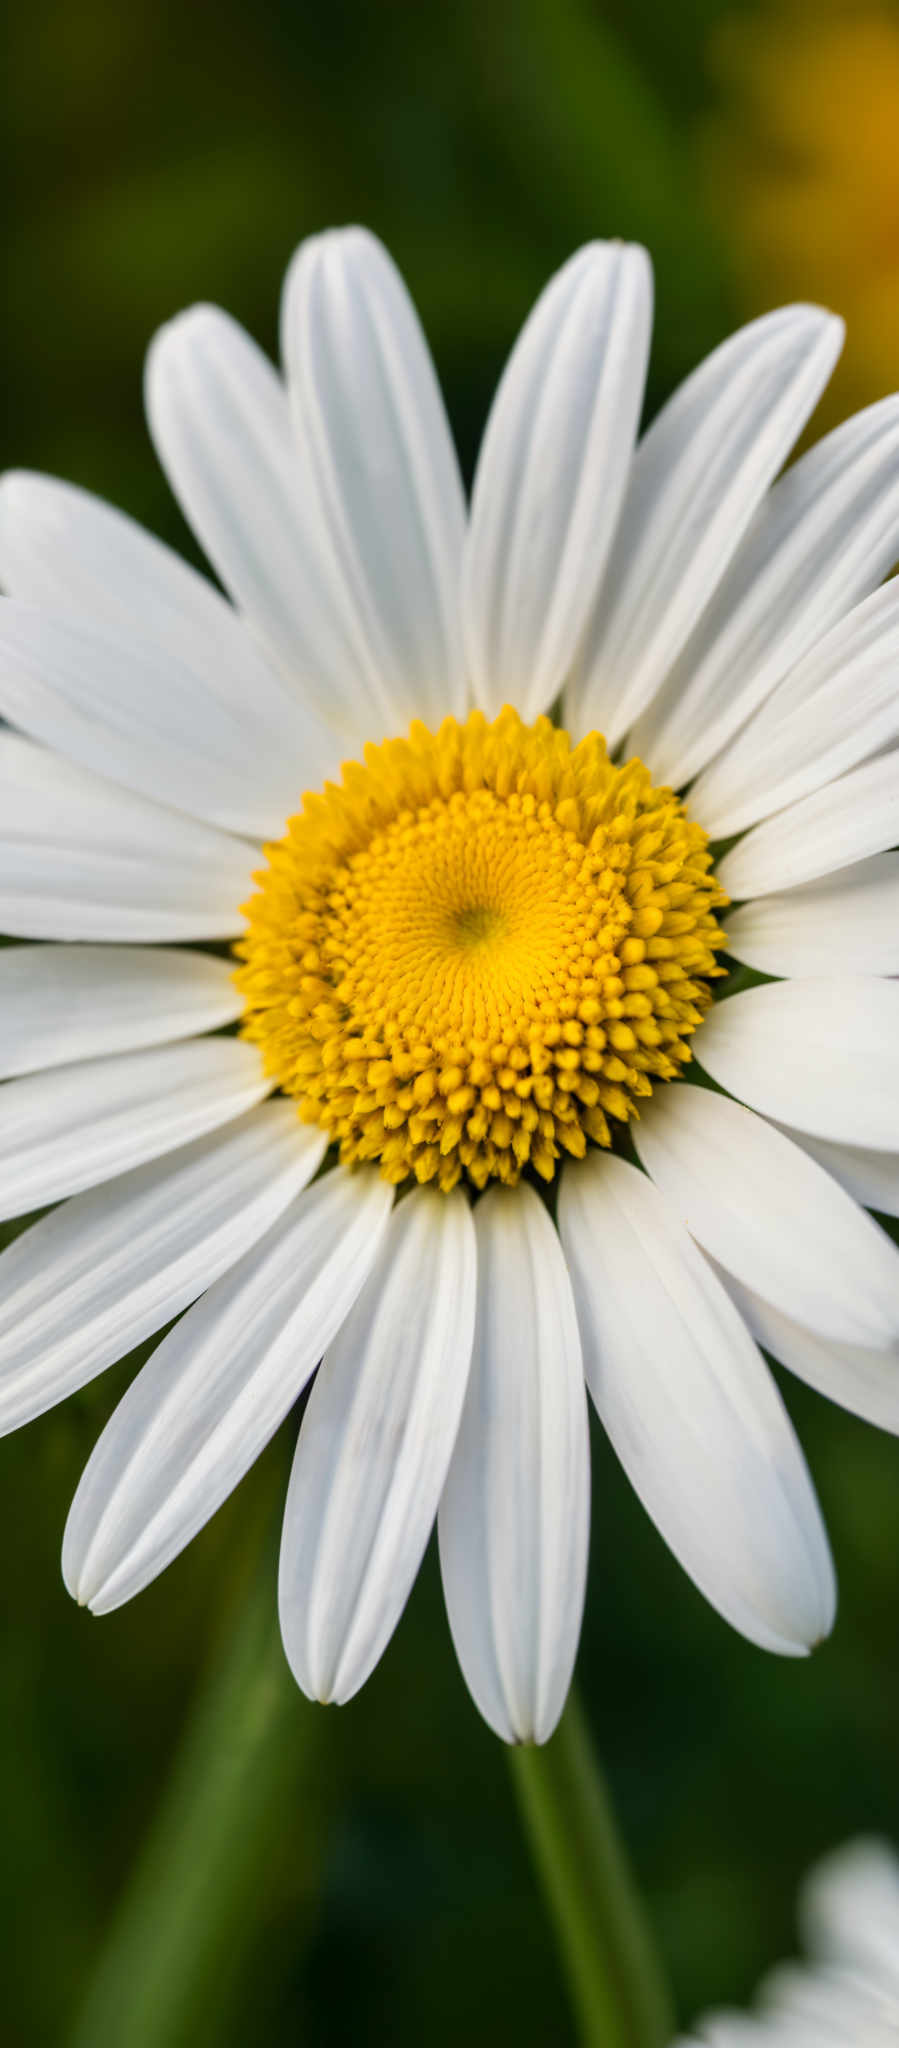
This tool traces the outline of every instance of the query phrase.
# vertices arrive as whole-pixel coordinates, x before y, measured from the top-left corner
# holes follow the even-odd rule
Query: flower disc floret
[[[344,1162],[377,1161],[388,1181],[415,1178],[450,1190],[464,1175],[479,1189],[492,1177],[514,1183],[528,1166],[549,1181],[565,1154],[581,1157],[590,1141],[607,1147],[657,1081],[672,1079],[690,1055],[689,1038],[705,1014],[723,937],[714,914],[727,900],[713,877],[706,836],[670,790],[655,788],[642,761],[613,765],[596,732],[576,745],[544,716],[529,726],[508,706],[491,724],[477,711],[462,724],[449,717],[435,734],[416,721],[407,737],[371,746],[320,794],[308,795],[256,879],[237,978],[245,1002],[244,1035],[261,1046],[268,1074],[337,1142]]]

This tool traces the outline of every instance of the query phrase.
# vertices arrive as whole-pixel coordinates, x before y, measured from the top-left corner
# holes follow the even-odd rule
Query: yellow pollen
[[[608,1146],[658,1080],[672,1079],[691,1056],[688,1041],[704,1014],[724,937],[713,913],[728,901],[713,877],[706,836],[669,789],[656,789],[639,759],[614,767],[598,733],[576,745],[544,716],[528,727],[508,706],[491,724],[477,711],[462,724],[447,718],[436,735],[416,722],[407,737],[371,746],[320,794],[308,795],[256,879],[236,980],[245,1002],[243,1035],[261,1046],[268,1074],[297,1101],[302,1117],[327,1129],[345,1162],[376,1161],[391,1183],[412,1177],[450,1190],[463,1175],[479,1189],[493,1176],[511,1184],[527,1167],[549,1181],[565,1155],[583,1156],[589,1141]]]

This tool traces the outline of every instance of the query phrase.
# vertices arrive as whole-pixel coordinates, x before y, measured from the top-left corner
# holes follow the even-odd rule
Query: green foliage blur
[[[435,7],[407,0],[181,0],[13,0],[5,128],[9,297],[0,343],[8,407],[3,462],[61,473],[109,497],[198,559],[153,456],[141,415],[141,359],[152,329],[193,299],[221,301],[274,352],[280,275],[297,240],[324,225],[362,218],[385,238],[407,275],[431,338],[467,472],[506,349],[546,276],[586,237],[615,234],[645,240],[655,256],[658,313],[648,408],[743,315],[725,205],[709,191],[706,123],[728,118],[711,52],[726,14],[761,34],[762,7],[709,0],[461,0]],[[745,1999],[760,1971],[793,1946],[792,1903],[800,1872],[819,1853],[859,1828],[899,1834],[899,1446],[781,1376],[821,1494],[842,1585],[836,1636],[804,1665],[767,1658],[725,1628],[673,1563],[595,1431],[593,1545],[579,1684],[685,2020],[707,2003]],[[573,2036],[554,1951],[521,1838],[503,1751],[477,1718],[455,1667],[432,1553],[395,1639],[364,1694],[342,1711],[312,1709],[290,1688],[274,1712],[283,1765],[261,1834],[231,1841],[236,1900],[223,1946],[210,1955],[201,2007],[165,2039],[166,2048],[368,2044],[567,2043]],[[0,1515],[6,1612],[0,1646],[0,2039],[6,2048],[73,2042],[140,1849],[160,1814],[173,1768],[188,1787],[223,1728],[204,1718],[204,1689],[271,1546],[296,1423],[288,1425],[213,1524],[134,1606],[97,1623],[65,1595],[57,1564],[65,1511],[90,1447],[137,1364],[134,1358],[0,1448]],[[173,1843],[173,1919],[178,1942],[203,1945],[202,1902],[192,1895]],[[143,2048],[124,1973],[108,2040]],[[256,1875],[249,1900],[238,1882],[245,1851]]]

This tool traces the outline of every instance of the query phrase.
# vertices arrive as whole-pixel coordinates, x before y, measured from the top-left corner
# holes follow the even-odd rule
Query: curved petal
[[[888,975],[899,974],[899,854],[890,852],[870,857],[795,889],[758,898],[727,914],[727,949],[734,957],[769,975],[791,977],[825,976],[832,973]]]
[[[829,1341],[787,1316],[713,1261],[714,1268],[756,1340],[773,1357],[817,1391],[840,1406],[879,1427],[899,1435],[899,1339],[881,1348]]]
[[[0,949],[0,1080],[88,1058],[126,1051],[202,1034],[234,1021],[244,1005],[235,988],[231,964],[200,953],[143,948],[52,945],[15,945]]]
[[[10,732],[0,731],[0,930],[18,937],[83,941],[166,941],[231,937],[242,928],[240,906],[249,893],[255,851],[247,843],[131,794]]]
[[[107,1179],[180,1146],[249,1109],[272,1090],[257,1048],[234,1039],[207,1038],[64,1066],[6,1082],[0,1091],[0,1218],[23,1214]]]
[[[82,617],[126,635],[130,646],[146,642],[219,697],[224,706],[253,710],[257,747],[264,746],[274,730],[297,761],[320,751],[325,741],[336,746],[329,727],[320,728],[310,707],[302,707],[231,603],[204,577],[129,517],[83,489],[46,475],[10,471],[0,478],[0,581],[12,595],[28,605]],[[311,759],[304,787],[316,780]]]
[[[63,1545],[63,1576],[72,1595],[98,1615],[115,1609],[150,1583],[210,1518],[262,1450],[298,1396],[359,1291],[375,1257],[390,1208],[392,1191],[373,1169],[352,1176],[338,1168],[301,1194],[267,1233],[196,1303],[162,1342],[116,1409],[87,1464],[70,1510]]]
[[[292,1103],[266,1103],[211,1135],[71,1199],[23,1233],[0,1256],[0,1433],[17,1428],[82,1386],[181,1311],[223,1273],[271,1226],[316,1170],[326,1148],[325,1134],[300,1126]]]
[[[475,698],[491,718],[510,700],[528,720],[547,708],[561,687],[599,587],[625,489],[640,413],[651,329],[652,279],[648,257],[642,247],[594,242],[576,253],[546,287],[521,332],[494,399],[476,472],[465,564],[464,623]]]
[[[899,843],[899,748],[867,762],[752,829],[721,861],[716,872],[722,885],[736,901],[789,888],[824,876]]]
[[[262,688],[252,662],[230,695],[228,672],[219,669],[213,642],[202,665],[123,628],[31,607],[9,598],[0,601],[0,711],[15,725],[84,768],[178,810],[233,831],[259,836],[280,834],[306,788],[318,785],[337,770],[339,750],[332,730],[297,703],[274,677]]]
[[[869,1208],[891,1215],[899,1215],[899,1153],[834,1143],[782,1124],[777,1127],[789,1138],[807,1152],[860,1203]]]
[[[899,738],[899,585],[892,579],[843,619],[777,687],[759,711],[700,776],[690,792],[691,807],[713,839],[731,835],[805,797]]]
[[[407,289],[384,247],[366,230],[355,227],[315,236],[302,243],[287,272],[282,303],[282,350],[292,397],[330,531],[371,662],[398,730],[417,716],[436,726],[447,713],[465,716],[466,686],[460,631],[460,573],[466,514],[461,478],[441,394],[422,329]]]
[[[384,710],[357,634],[351,602],[328,535],[308,458],[291,415],[285,389],[271,364],[240,327],[218,308],[196,305],[161,330],[152,343],[147,362],[146,401],[149,424],[160,460],[186,515],[231,596],[306,701],[311,692],[317,713],[353,738],[382,736]]]
[[[0,477],[0,581],[11,595],[29,605],[83,616],[153,641],[181,662],[203,664],[213,649],[216,665],[228,664],[230,686],[238,682],[244,662],[253,670],[263,657],[228,601],[186,561],[124,513],[88,491],[51,475],[11,470]]]
[[[687,1083],[661,1090],[634,1129],[634,1142],[644,1165],[701,1246],[742,1283],[769,1300],[784,1313],[830,1340],[881,1347],[899,1335],[899,1253],[882,1231],[816,1163],[772,1125],[725,1096]]]
[[[702,1027],[697,1053],[700,1064],[729,1093],[766,1115],[833,1141],[890,1151],[899,1150],[899,982],[872,977],[840,977],[772,982],[745,991],[713,1006]]]
[[[359,1689],[379,1658],[400,1617],[428,1541],[459,1423],[470,1361],[475,1309],[475,1239],[467,1198],[417,1189],[398,1205],[372,1275],[324,1360],[303,1420],[289,1488],[281,1547],[279,1605],[285,1650],[297,1681],[309,1697],[343,1702]]]
[[[469,1689],[489,1725],[505,1741],[547,1741],[563,1710],[576,1656],[585,1591],[589,1524],[589,1439],[582,1361],[573,1296],[557,1234],[541,1199],[524,1183],[514,1189],[495,1187],[476,1205],[477,1307],[472,1365],[458,1436],[440,1506],[438,1524],[443,1585],[455,1647]]]
[[[656,780],[680,788],[719,751],[787,673],[832,626],[882,581],[899,556],[899,399],[889,397],[841,424],[786,471],[764,499],[731,565],[661,689],[630,732],[629,747],[649,763]]]
[[[558,1225],[577,1303],[588,1386],[611,1441],[644,1505],[682,1565],[712,1604],[751,1641],[784,1654],[801,1655],[831,1629],[836,1592],[828,1546],[808,1471],[775,1384],[734,1306],[667,1202],[646,1176],[619,1158],[594,1154],[562,1175]]]
[[[658,415],[637,450],[602,593],[565,696],[565,724],[577,735],[597,727],[614,746],[654,696],[720,581],[758,505],[821,394],[842,344],[843,324],[817,307],[798,305],[764,316],[727,339],[684,383]]]

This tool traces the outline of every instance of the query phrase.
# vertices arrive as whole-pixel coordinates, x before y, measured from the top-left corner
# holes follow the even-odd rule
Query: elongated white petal
[[[759,503],[814,406],[830,374],[842,341],[842,323],[817,308],[799,305],[770,314],[735,333],[690,376],[659,414],[637,450],[609,564],[606,582],[565,696],[566,724],[578,734],[596,726],[615,745],[658,690],[726,570]]]
[[[63,1573],[71,1594],[98,1614],[110,1611],[138,1593],[181,1551],[233,1489],[281,1423],[352,1304],[374,1259],[390,1207],[391,1191],[373,1169],[353,1176],[338,1168],[298,1196],[272,1228],[192,1308],[162,1342],[114,1412],[85,1469],[68,1518],[63,1547]]]
[[[758,712],[703,772],[691,790],[691,806],[713,839],[731,835],[814,792],[899,738],[899,588],[893,579],[853,610],[786,676]]]
[[[696,1049],[700,1064],[724,1089],[763,1114],[834,1141],[890,1151],[899,1150],[899,982],[867,976],[772,982],[745,991],[712,1007]]]
[[[250,891],[255,855],[248,843],[137,797],[8,731],[0,731],[0,930],[15,936],[58,940],[157,941],[230,937],[242,929],[240,906]]]
[[[155,336],[147,361],[146,398],[149,423],[161,462],[188,519],[235,602],[306,700],[310,695],[319,713],[354,738],[381,736],[384,710],[368,671],[345,581],[335,557],[305,448],[291,415],[285,389],[269,361],[236,323],[215,307],[197,306],[179,316]]]
[[[899,399],[889,397],[848,420],[809,451],[777,481],[763,501],[728,570],[664,684],[629,735],[629,749],[650,763],[656,781],[681,787],[718,752],[786,674],[838,620],[880,583],[899,555]]]
[[[681,1083],[658,1092],[634,1128],[634,1141],[643,1164],[704,1249],[739,1280],[793,1318],[828,1339],[881,1347],[899,1334],[899,1254],[881,1229],[808,1155],[772,1125],[737,1103],[708,1089]]]
[[[131,647],[148,643],[228,707],[254,716],[256,736],[254,759],[278,733],[289,754],[302,764],[305,751],[309,756],[302,788],[315,785],[315,759],[330,729],[319,727],[310,707],[302,707],[233,606],[203,576],[127,516],[82,489],[47,475],[10,471],[0,479],[0,584],[28,605],[77,616],[125,634]],[[296,787],[290,802],[296,808]]]
[[[899,853],[882,853],[792,890],[757,898],[725,916],[729,953],[764,973],[780,976],[826,976],[837,971],[853,974],[899,975]]]
[[[254,676],[262,657],[231,605],[204,576],[127,515],[80,487],[48,475],[13,470],[0,477],[0,581],[10,594],[31,605],[74,614],[128,630],[135,636],[166,648],[177,660],[199,665],[213,653],[216,666],[228,665],[230,690],[246,664]]]
[[[325,1150],[325,1134],[300,1126],[292,1103],[264,1103],[215,1133],[69,1200],[22,1234],[0,1256],[0,1433],[15,1429],[76,1390],[172,1318],[224,1272],[268,1229],[316,1170]]]
[[[899,750],[894,750],[865,763],[752,829],[720,862],[717,872],[722,885],[736,901],[789,888],[826,875],[899,843]]]
[[[287,273],[282,304],[282,349],[291,393],[334,544],[374,671],[399,730],[417,715],[435,726],[449,713],[465,716],[466,688],[460,633],[460,572],[466,513],[461,479],[443,402],[423,332],[407,289],[384,247],[365,229],[351,228],[312,237],[301,245]]]
[[[494,400],[476,472],[465,567],[464,620],[475,699],[492,718],[509,700],[530,720],[551,703],[565,678],[601,580],[626,485],[641,407],[651,327],[652,279],[647,253],[635,245],[592,243],[571,258],[545,289],[518,338]]]
[[[233,1038],[204,1039],[92,1060],[9,1081],[0,1089],[0,1217],[20,1215],[107,1179],[169,1151],[241,1114],[271,1092],[258,1049]]]
[[[453,1638],[467,1684],[482,1714],[504,1741],[546,1741],[564,1706],[577,1649],[585,1590],[589,1517],[589,1441],[581,1351],[571,1286],[556,1230],[535,1192],[523,1185],[513,1189],[493,1188],[475,1208],[477,1251],[477,1310],[471,1372],[458,1436],[439,1510],[438,1523],[442,1577]]]
[[[899,1338],[881,1349],[827,1340],[784,1314],[713,1261],[719,1277],[759,1344],[791,1371],[830,1400],[879,1427],[899,1434]]]
[[[363,1684],[389,1640],[408,1597],[433,1525],[458,1426],[470,1363],[475,1309],[475,1240],[469,1205],[460,1192],[447,1196],[428,1190],[415,1192],[398,1205],[372,1275],[322,1364],[301,1428],[286,1505],[279,1579],[279,1605],[285,1650],[300,1687],[311,1697],[344,1702]]]
[[[16,945],[0,949],[0,1079],[83,1059],[130,1050],[209,1032],[234,1020],[242,1009],[230,963],[198,953],[144,948],[56,945]]]
[[[620,1159],[595,1155],[563,1173],[558,1223],[576,1299],[588,1386],[611,1441],[642,1501],[679,1560],[711,1603],[752,1641],[785,1654],[802,1654],[830,1630],[836,1591],[827,1542],[806,1465],[777,1390],[741,1317],[672,1209],[648,1178]]]
[[[804,1149],[852,1195],[865,1206],[891,1215],[899,1215],[899,1153],[831,1142],[780,1124],[785,1135]]]
[[[280,834],[305,788],[318,785],[337,770],[339,750],[332,730],[292,699],[287,687],[272,676],[264,689],[253,672],[253,642],[246,631],[242,636],[250,652],[246,673],[229,695],[211,643],[203,663],[185,660],[162,644],[136,637],[134,631],[0,599],[0,712],[25,732],[86,768],[153,799],[161,795],[178,810],[231,830],[262,836]]]

